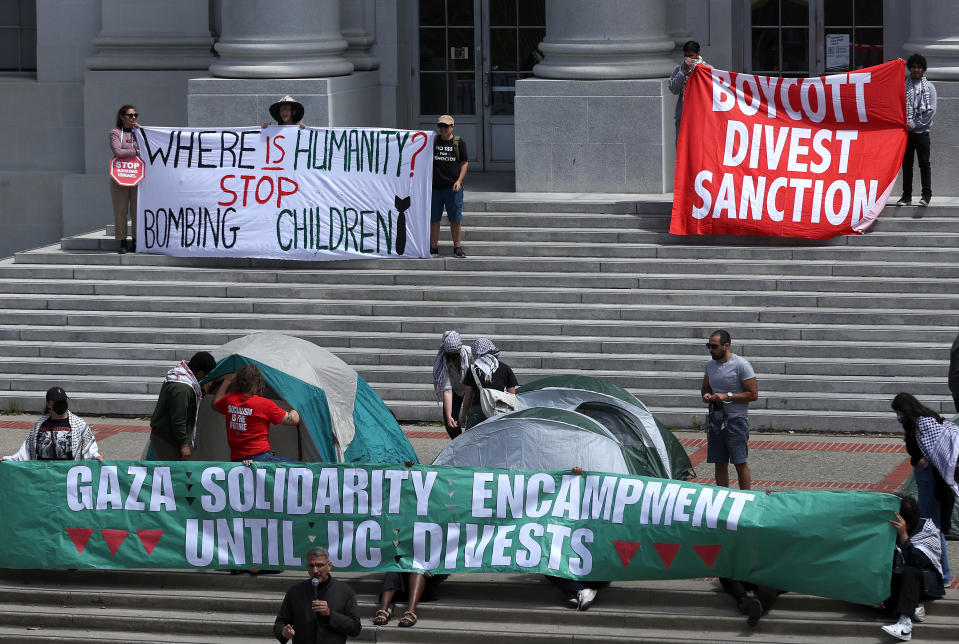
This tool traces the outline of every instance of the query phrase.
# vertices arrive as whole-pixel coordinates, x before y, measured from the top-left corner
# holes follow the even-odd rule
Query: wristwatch
[[[734,396],[733,392],[727,392],[727,397],[724,401],[725,403],[729,403],[733,402],[733,396]]]

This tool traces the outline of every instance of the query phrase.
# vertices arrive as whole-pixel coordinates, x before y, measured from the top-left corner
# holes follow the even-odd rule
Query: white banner
[[[432,182],[433,132],[363,128],[300,128],[293,125],[262,128],[181,129],[144,127],[137,130],[141,157],[145,164],[145,177],[139,185],[137,217],[137,252],[189,257],[254,257],[310,261],[378,257],[429,257],[429,224]]]

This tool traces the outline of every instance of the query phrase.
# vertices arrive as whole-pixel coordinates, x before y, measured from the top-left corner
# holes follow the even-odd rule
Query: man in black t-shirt
[[[449,115],[443,115],[438,119],[437,128],[439,133],[434,142],[433,167],[433,184],[431,210],[430,255],[439,255],[438,241],[443,209],[445,205],[454,247],[453,256],[460,258],[466,258],[461,243],[461,229],[463,198],[463,183],[468,167],[467,151],[465,143],[458,137],[453,137],[454,119]]]

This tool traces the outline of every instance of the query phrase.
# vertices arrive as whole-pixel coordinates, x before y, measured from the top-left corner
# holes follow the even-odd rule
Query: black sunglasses
[[[443,123],[438,123],[437,126],[439,128],[447,128],[452,127],[451,125]]]
[[[134,118],[138,118],[138,113],[126,113],[128,114],[123,114],[124,117]]]
[[[713,343],[706,343],[706,347],[709,349],[713,349],[718,348],[722,346],[721,344]]]

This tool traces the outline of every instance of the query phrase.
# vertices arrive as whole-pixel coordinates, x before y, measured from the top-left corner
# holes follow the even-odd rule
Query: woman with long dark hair
[[[119,253],[123,254],[130,250],[136,250],[136,229],[137,187],[121,186],[111,179],[110,185],[114,216],[114,237],[120,242]],[[120,107],[117,113],[115,128],[110,132],[110,145],[115,158],[131,158],[139,156],[139,150],[134,131],[139,126],[137,109],[132,105],[127,104]],[[127,220],[128,212],[132,220],[129,230],[131,242],[127,243],[128,227]]]
[[[892,401],[892,409],[896,412],[898,421],[903,425],[905,443],[914,467],[914,476],[917,486],[917,494],[922,516],[932,520],[942,533],[949,534],[951,527],[951,519],[955,502],[959,494],[957,482],[957,459],[959,455],[959,427],[933,410],[923,405],[912,394],[900,393]],[[948,580],[951,573],[943,536],[941,564],[944,578]]]
[[[300,416],[294,408],[287,412],[271,400],[262,396],[266,387],[261,372],[255,364],[248,364],[224,378],[214,398],[214,408],[227,417],[226,423],[227,437],[230,447],[232,461],[241,461],[248,465],[252,462],[289,462],[289,459],[278,456],[272,452],[269,440],[270,424],[299,426]]]
[[[913,396],[907,393],[899,393],[893,400],[891,405],[908,436],[913,435],[925,459],[934,466],[955,497],[959,497],[959,487],[956,474],[957,462],[959,458],[959,426],[945,419],[935,411],[923,405]]]

